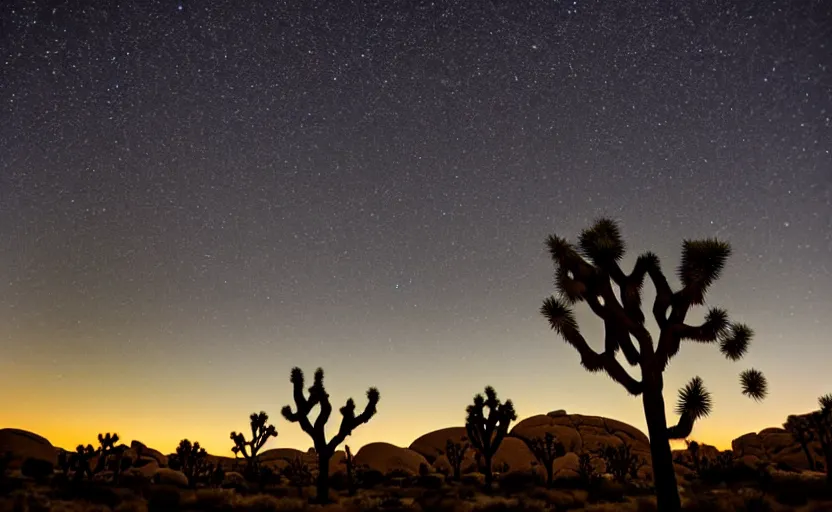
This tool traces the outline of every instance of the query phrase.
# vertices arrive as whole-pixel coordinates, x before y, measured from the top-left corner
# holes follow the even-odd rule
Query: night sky
[[[827,1],[718,2],[505,0],[477,1],[184,1],[128,2],[3,0],[0,17],[0,427],[25,428],[68,448],[110,430],[168,452],[185,436],[215,453],[231,453],[230,430],[246,430],[250,412],[268,411],[280,435],[267,446],[309,447],[307,436],[280,417],[280,407],[291,403],[290,369],[323,367],[335,407],[352,395],[363,408],[368,386],[380,388],[379,414],[347,440],[354,449],[373,440],[405,445],[427,431],[463,423],[466,404],[489,383],[515,403],[520,418],[557,409],[616,418],[646,430],[641,403],[608,378],[582,371],[577,353],[552,332],[537,309],[554,288],[545,237],[553,233],[573,238],[600,214],[619,220],[631,251],[625,259],[628,268],[641,251],[654,250],[673,281],[683,238],[718,236],[730,242],[735,253],[708,298],[757,332],[749,354],[739,363],[726,362],[715,346],[685,345],[666,373],[665,399],[672,408],[678,387],[699,374],[714,395],[715,411],[695,427],[693,438],[725,448],[738,435],[783,423],[787,414],[811,411],[818,395],[830,392],[832,309],[832,5]],[[738,374],[750,366],[766,372],[771,394],[760,404],[740,395]],[[590,342],[601,348],[601,325],[584,305],[578,317]]]

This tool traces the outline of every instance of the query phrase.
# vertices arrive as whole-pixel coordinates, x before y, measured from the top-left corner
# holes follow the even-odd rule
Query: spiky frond
[[[727,359],[734,361],[741,359],[747,351],[754,333],[752,329],[745,324],[736,323],[732,324],[720,334],[720,350]]]
[[[767,387],[767,381],[762,372],[752,368],[744,371],[740,375],[740,380],[743,394],[757,401],[763,400],[766,396],[768,392]]]
[[[603,266],[604,263],[618,261],[623,257],[625,250],[625,245],[618,226],[614,220],[607,218],[602,218],[595,221],[593,226],[584,230],[579,237],[579,246],[583,254],[592,261],[597,264]]]
[[[576,331],[578,327],[573,313],[566,303],[561,299],[554,297],[549,297],[545,299],[540,311],[549,322],[552,329],[562,336],[566,336]]]
[[[832,394],[826,394],[818,398],[819,407],[820,405],[821,410],[825,411],[832,410]]]
[[[694,420],[708,416],[712,409],[712,401],[710,393],[707,391],[701,378],[696,376],[683,388],[679,390],[679,395],[677,403],[676,412],[680,416],[686,413]]]
[[[582,281],[575,279],[570,270],[562,266],[558,266],[555,275],[555,286],[561,296],[571,304],[579,302],[586,291],[586,286]]]
[[[730,244],[714,239],[706,239],[704,240],[685,240],[683,244],[682,259],[677,271],[680,280],[688,291],[691,304],[702,304],[706,290],[714,281],[718,279],[731,253]]]

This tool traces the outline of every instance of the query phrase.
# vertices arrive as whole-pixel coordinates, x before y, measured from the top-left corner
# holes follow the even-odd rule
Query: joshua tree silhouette
[[[820,442],[825,459],[825,465],[826,477],[828,486],[832,487],[832,393],[819,397],[819,401],[820,410],[814,412],[809,415],[809,418],[816,437]]]
[[[546,481],[547,487],[551,487],[553,482],[553,466],[556,459],[565,455],[566,451],[564,445],[550,432],[546,432],[543,438],[537,437],[527,440],[526,443],[532,453],[540,464],[544,466],[546,473]]]
[[[810,447],[811,443],[815,441],[816,437],[809,418],[804,416],[791,415],[787,417],[787,421],[783,424],[783,428],[790,433],[795,440],[799,443],[806,457],[809,469],[814,470],[816,466]]]
[[[247,463],[247,470],[250,476],[254,475],[258,472],[259,464],[258,453],[270,437],[277,437],[278,433],[273,425],[267,425],[268,421],[268,415],[262,411],[259,413],[252,413],[250,416],[250,421],[252,437],[250,441],[246,441],[243,434],[232,431],[230,437],[235,444],[232,450],[235,454],[235,459],[241,452]]]
[[[541,308],[552,329],[580,353],[582,367],[591,372],[603,371],[635,397],[641,395],[649,434],[658,508],[663,511],[675,512],[681,509],[669,440],[685,438],[690,434],[695,421],[710,414],[712,406],[711,397],[700,378],[695,376],[680,392],[676,411],[680,417],[677,425],[667,427],[663,391],[663,373],[672,357],[677,354],[683,340],[705,343],[718,343],[721,351],[730,361],[740,360],[747,351],[754,332],[746,325],[730,322],[726,310],[710,308],[702,325],[694,326],[684,323],[691,307],[703,304],[707,290],[719,277],[731,252],[729,244],[713,239],[684,241],[678,273],[683,288],[674,292],[661,269],[658,257],[650,251],[639,256],[631,273],[626,275],[618,264],[626,250],[618,225],[610,219],[600,219],[581,233],[577,247],[554,234],[547,239],[548,250],[556,267],[555,282],[560,296],[545,299]],[[599,353],[590,348],[580,331],[571,306],[582,301],[605,323],[605,350]],[[657,291],[651,312],[660,330],[657,344],[644,324],[645,318],[641,306],[641,289],[648,275]],[[752,369],[741,372],[742,393],[756,400],[762,400],[767,394],[767,383],[761,372]],[[615,356],[620,349],[628,365],[640,367],[641,381],[630,375]],[[612,285],[619,289],[620,301]]]
[[[289,422],[299,423],[303,431],[311,437],[317,454],[319,471],[316,481],[318,503],[325,503],[329,501],[329,462],[338,446],[359,426],[368,422],[376,413],[376,407],[380,398],[379,390],[371,386],[367,392],[368,403],[361,415],[355,416],[355,404],[352,398],[348,399],[345,405],[340,408],[342,419],[338,432],[330,441],[326,440],[325,426],[332,413],[332,406],[323,383],[324,373],[321,367],[315,371],[313,385],[308,389],[309,397],[304,397],[304,375],[300,368],[294,367],[291,372],[290,380],[293,385],[293,396],[297,411],[293,412],[291,406],[287,405],[280,411]],[[308,416],[316,405],[320,405],[320,412],[313,425]]]
[[[492,459],[508,431],[510,422],[517,419],[513,404],[510,399],[503,403],[498,399],[497,394],[493,387],[487,385],[484,398],[482,394],[475,395],[473,403],[466,408],[466,430],[472,446],[482,457],[484,461],[483,467],[486,488],[490,489],[493,477],[492,472]],[[489,412],[486,417],[484,410],[488,406]]]
[[[440,452],[445,454],[453,471],[453,479],[459,481],[461,477],[461,467],[466,454],[470,447],[470,444],[467,437],[463,436],[460,440],[460,442],[454,442],[453,439],[447,439],[444,452],[440,451]]]
[[[182,439],[176,449],[176,455],[182,472],[187,476],[189,483],[192,487],[196,487],[196,480],[205,468],[204,462],[207,456],[206,450],[200,446],[199,442],[192,443],[187,439]]]

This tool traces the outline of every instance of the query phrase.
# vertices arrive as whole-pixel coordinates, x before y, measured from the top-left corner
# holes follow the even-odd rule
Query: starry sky
[[[269,412],[280,435],[266,446],[308,448],[310,440],[278,411],[291,402],[290,369],[323,367],[335,407],[352,395],[362,408],[369,385],[382,391],[378,415],[347,440],[354,449],[374,440],[406,446],[423,432],[463,423],[465,406],[488,383],[514,402],[521,418],[558,409],[620,419],[646,430],[641,403],[605,376],[584,373],[574,350],[551,332],[537,309],[554,288],[545,237],[553,232],[573,239],[598,215],[618,219],[629,245],[628,267],[640,251],[655,250],[673,282],[682,239],[717,236],[733,244],[733,257],[708,299],[757,332],[750,352],[741,363],[727,362],[714,346],[685,345],[666,373],[666,400],[672,409],[676,389],[699,374],[714,395],[715,412],[695,427],[693,438],[725,448],[738,435],[783,423],[787,414],[809,411],[830,385],[832,302],[832,9],[826,1],[714,2],[507,0],[355,0],[78,2],[8,0],[0,15],[0,426],[31,429],[63,448],[94,441],[98,432],[114,431],[168,452],[185,436],[217,454],[230,454],[230,430],[246,430],[251,411]],[[751,366],[767,373],[771,395],[760,404],[740,395],[738,372]],[[585,307],[577,315],[590,342],[601,348],[602,326]]]

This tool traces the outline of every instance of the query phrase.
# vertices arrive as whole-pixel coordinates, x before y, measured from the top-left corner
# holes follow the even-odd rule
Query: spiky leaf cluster
[[[696,376],[684,387],[680,389],[676,409],[676,413],[681,416],[687,414],[694,420],[703,418],[709,415],[712,409],[712,401],[710,392],[707,391],[701,378]]]
[[[758,370],[752,368],[744,371],[740,375],[740,380],[743,394],[757,401],[763,400],[767,395],[768,391],[767,386],[767,380],[763,374]]]

